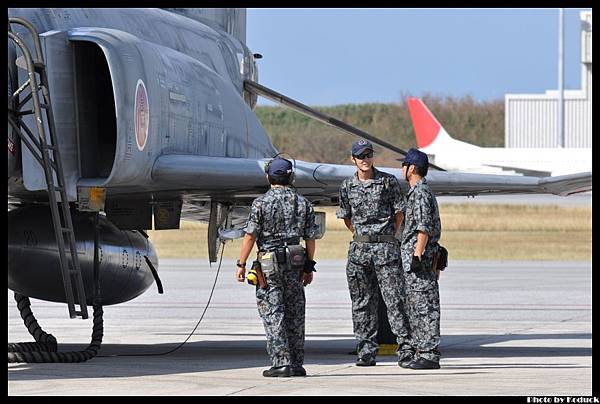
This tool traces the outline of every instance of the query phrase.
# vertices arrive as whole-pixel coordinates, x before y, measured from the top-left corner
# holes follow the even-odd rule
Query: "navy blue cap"
[[[403,162],[425,168],[429,165],[428,159],[428,155],[414,148],[410,148],[407,152],[406,156],[404,157]]]
[[[293,171],[292,167],[292,163],[288,160],[280,157],[276,157],[269,164],[267,173],[271,176],[289,176]]]
[[[373,150],[373,145],[368,141],[364,139],[361,139],[353,143],[352,148],[352,155],[354,156],[358,156],[362,154],[365,150]]]

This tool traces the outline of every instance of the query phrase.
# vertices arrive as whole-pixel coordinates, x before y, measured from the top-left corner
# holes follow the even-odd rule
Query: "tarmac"
[[[257,313],[253,287],[235,281],[233,260],[225,260],[219,271],[211,301],[198,328],[194,330],[206,307],[219,265],[209,266],[206,260],[173,260],[163,259],[158,269],[165,292],[159,296],[155,285],[138,298],[120,305],[104,307],[104,337],[100,355],[86,362],[77,364],[8,364],[8,396],[201,396],[351,395],[536,396],[589,396],[598,391],[592,389],[592,262],[500,261],[452,261],[440,278],[441,314],[441,369],[421,371],[399,368],[394,355],[378,355],[376,367],[356,367],[350,351],[355,349],[344,260],[318,262],[314,282],[306,288],[306,377],[264,378],[261,371],[269,367],[263,327]],[[32,309],[42,328],[59,340],[59,351],[81,350],[90,343],[92,320],[69,319],[66,305],[32,299]],[[9,342],[33,341],[23,324],[10,290],[8,300]]]

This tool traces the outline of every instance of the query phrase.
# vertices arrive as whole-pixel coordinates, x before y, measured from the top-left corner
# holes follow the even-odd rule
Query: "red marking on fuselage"
[[[135,106],[135,134],[137,146],[141,152],[144,148],[147,140],[149,120],[149,111],[148,98],[145,86],[142,80],[139,79],[136,87]]]

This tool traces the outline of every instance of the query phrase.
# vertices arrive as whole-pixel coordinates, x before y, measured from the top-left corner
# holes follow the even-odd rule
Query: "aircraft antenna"
[[[399,154],[405,157],[407,152],[400,148],[383,140],[344,122],[323,113],[317,111],[301,103],[271,89],[249,80],[244,80],[244,86],[245,90],[260,96],[264,97],[303,114],[311,118],[336,128],[344,132],[361,137]],[[429,162],[429,167],[442,171],[447,171],[439,167]]]

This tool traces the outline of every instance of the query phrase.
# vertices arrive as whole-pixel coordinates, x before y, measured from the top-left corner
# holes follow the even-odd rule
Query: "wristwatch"
[[[236,266],[240,268],[245,268],[246,266],[246,262],[241,263],[239,259],[238,259],[236,263]]]

